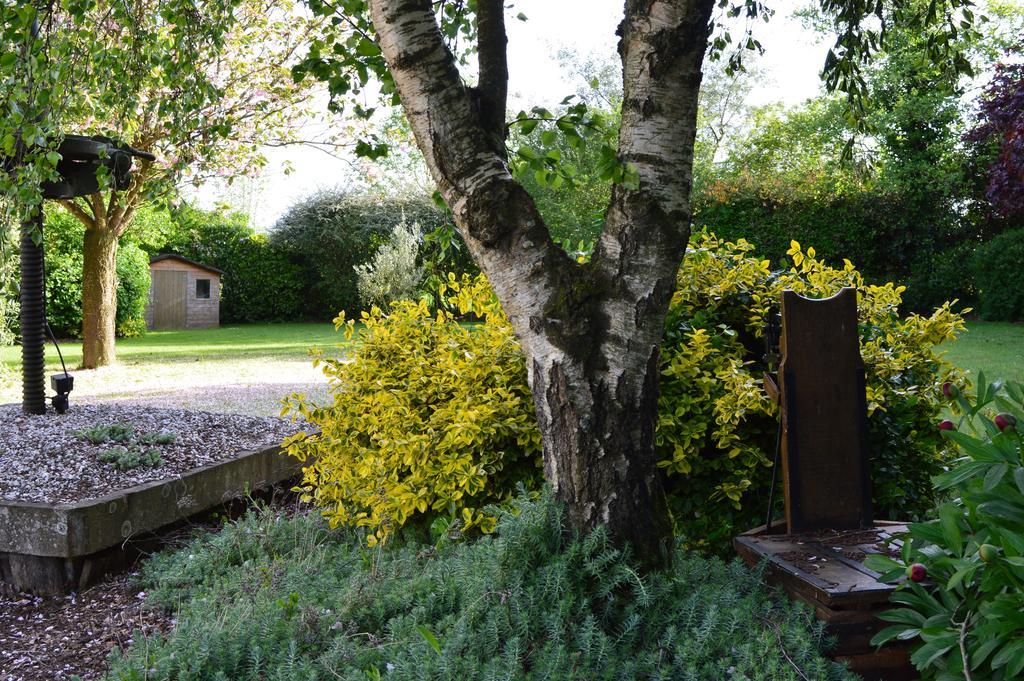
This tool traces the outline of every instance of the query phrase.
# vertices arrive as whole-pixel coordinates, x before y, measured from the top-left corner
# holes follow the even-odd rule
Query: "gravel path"
[[[159,407],[171,404],[183,409],[258,416],[277,416],[281,412],[281,399],[294,393],[301,393],[319,404],[331,402],[327,384],[253,384],[234,384],[203,386],[185,389],[144,391],[122,396],[87,396],[79,398],[73,405],[83,403],[137,405],[151,407]]]
[[[133,403],[148,406],[188,408],[214,412],[246,414],[257,416],[277,416],[280,411],[280,399],[294,392],[302,392],[316,400],[327,400],[327,378],[307,359],[286,359],[271,357],[250,358],[229,360],[173,360],[145,363],[127,362],[94,370],[71,369],[76,382],[70,397],[72,408],[85,403]],[[5,382],[0,375],[0,404],[20,402],[21,397],[20,376]]]
[[[0,499],[54,503],[78,501],[97,497],[144,482],[176,476],[191,469],[231,457],[238,453],[278,444],[285,437],[301,430],[300,426],[286,419],[161,408],[136,404],[107,402],[100,404],[77,404],[65,415],[57,415],[51,411],[41,416],[25,416],[17,405],[0,405]],[[99,462],[99,455],[112,449],[117,443],[94,444],[77,433],[93,426],[127,425],[133,432],[133,438],[121,445],[126,447],[153,448],[159,451],[164,463],[158,467],[141,466],[130,470],[120,470],[113,464]],[[142,444],[138,438],[146,434],[173,434],[174,442],[167,444]],[[166,405],[169,401],[166,396],[159,401]]]

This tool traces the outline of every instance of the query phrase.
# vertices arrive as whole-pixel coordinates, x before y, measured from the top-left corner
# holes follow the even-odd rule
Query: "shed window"
[[[210,299],[211,283],[210,279],[197,279],[196,282],[195,297],[198,299]]]

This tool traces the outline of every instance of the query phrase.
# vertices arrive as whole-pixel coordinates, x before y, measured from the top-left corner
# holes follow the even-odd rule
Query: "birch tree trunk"
[[[585,530],[604,523],[618,543],[631,546],[640,560],[653,567],[667,559],[671,532],[661,480],[655,464],[654,438],[657,415],[660,341],[676,275],[689,235],[691,178],[701,66],[707,42],[712,0],[628,0],[619,32],[625,85],[619,145],[620,160],[637,168],[639,187],[614,186],[604,228],[590,263],[578,264],[553,242],[530,196],[510,174],[505,158],[506,44],[502,0],[478,0],[479,88],[466,87],[437,27],[430,0],[369,0],[373,23],[419,146],[469,248],[498,295],[524,351],[544,447],[545,474],[564,503],[572,526]]]

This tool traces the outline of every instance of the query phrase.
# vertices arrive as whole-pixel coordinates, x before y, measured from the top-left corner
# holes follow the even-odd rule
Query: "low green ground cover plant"
[[[728,563],[676,551],[672,570],[640,576],[627,557],[612,547],[601,529],[583,537],[564,534],[558,506],[546,495],[538,500],[518,499],[514,513],[499,511],[495,533],[476,539],[420,539],[407,527],[388,545],[367,549],[360,530],[329,528],[316,512],[288,517],[279,511],[255,511],[218,532],[203,535],[181,550],[158,555],[145,564],[142,578],[149,604],[174,610],[178,623],[167,636],[138,637],[126,655],[114,658],[109,678],[121,681],[161,678],[181,680],[262,679],[279,681],[457,679],[557,679],[561,681],[613,679],[852,681],[856,677],[821,656],[822,631],[809,612],[770,595],[756,575],[737,562]]]
[[[123,424],[107,424],[92,426],[76,432],[76,437],[96,445],[111,443],[117,443],[111,448],[99,453],[97,457],[100,462],[111,464],[123,471],[143,467],[161,467],[165,463],[161,453],[156,446],[174,444],[177,435],[168,431],[157,431],[138,433],[131,427]]]
[[[77,432],[75,436],[86,440],[93,444],[104,444],[108,442],[126,442],[134,437],[134,431],[131,427],[120,424],[108,424],[106,425],[95,425]]]
[[[139,442],[148,445],[164,445],[173,444],[176,440],[176,434],[165,431],[154,431],[145,433],[139,436]]]
[[[983,374],[979,376],[977,397],[971,399],[955,386],[946,386],[956,418],[943,423],[944,435],[957,445],[961,454],[948,471],[935,478],[936,489],[949,495],[951,500],[939,507],[936,520],[911,525],[899,559],[873,555],[867,565],[883,573],[882,580],[904,582],[891,598],[898,607],[881,617],[895,624],[880,632],[873,642],[880,644],[893,639],[916,641],[912,661],[926,679],[981,681],[1007,681],[1024,676],[1024,460],[1020,427],[1024,427],[1024,383],[986,383]]]
[[[762,387],[765,324],[786,288],[811,297],[831,296],[845,286],[857,287],[862,354],[865,362],[874,504],[878,517],[918,519],[935,506],[931,477],[939,473],[951,449],[935,427],[943,408],[940,387],[947,380],[963,381],[960,372],[937,356],[936,347],[965,327],[962,318],[945,305],[928,316],[899,316],[902,287],[868,285],[850,261],[833,268],[794,242],[790,248],[791,269],[775,270],[744,241],[726,242],[708,233],[695,235],[678,275],[661,354],[661,382],[656,442],[676,531],[690,548],[728,554],[733,536],[763,522],[777,430],[777,410]],[[424,302],[401,302],[385,310],[374,308],[361,317],[364,328],[346,361],[326,361],[334,402],[320,406],[297,395],[287,401],[286,413],[297,413],[320,428],[320,433],[286,442],[289,453],[311,463],[305,470],[304,491],[333,522],[370,528],[370,543],[380,541],[413,517],[460,517],[463,526],[488,530],[493,522],[481,507],[513,497],[516,484],[540,485],[540,442],[523,357],[508,322],[483,277],[453,276],[438,290],[448,301],[434,314]],[[482,321],[468,328],[459,315],[469,315]]]
[[[100,462],[113,464],[118,469],[124,471],[142,467],[153,468],[162,466],[164,461],[160,452],[154,447],[143,448],[136,446],[127,447],[122,445],[116,445],[110,449],[100,453],[97,458]]]

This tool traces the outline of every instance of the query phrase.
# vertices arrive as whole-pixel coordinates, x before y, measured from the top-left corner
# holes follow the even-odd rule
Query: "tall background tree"
[[[59,157],[55,151],[62,133],[100,134],[157,154],[158,161],[137,166],[133,184],[123,192],[111,189],[106,177],[101,177],[101,190],[85,199],[63,202],[63,207],[84,224],[83,307],[84,366],[92,368],[114,360],[115,260],[118,243],[144,202],[168,201],[183,182],[199,183],[210,177],[225,179],[256,172],[265,162],[264,146],[307,142],[335,146],[333,139],[304,140],[302,124],[312,98],[310,85],[297,84],[289,72],[300,46],[306,45],[318,22],[293,3],[255,0],[209,0],[185,3],[162,0],[74,3],[44,0],[0,7],[5,57],[0,64],[7,85],[0,101],[6,116],[0,127],[0,154],[6,158],[0,180],[9,225],[40,206],[39,181],[53,178]]]
[[[988,21],[981,23],[978,31],[957,35],[956,48],[976,74],[972,77],[932,61],[928,38],[908,28],[891,27],[885,55],[864,68],[865,87],[870,96],[863,115],[869,132],[857,135],[857,121],[848,119],[842,99],[834,94],[821,94],[797,106],[771,105],[755,109],[746,121],[744,134],[736,136],[694,191],[695,222],[726,238],[749,238],[777,266],[784,266],[791,240],[814,243],[817,251],[828,260],[851,259],[873,284],[891,281],[908,286],[901,310],[926,313],[948,300],[958,300],[958,306],[978,309],[980,290],[964,265],[975,259],[979,246],[1015,225],[1013,219],[995,212],[984,188],[988,181],[988,145],[962,142],[963,133],[973,125],[976,94],[991,77],[991,65],[1021,33],[1024,5],[991,3]],[[823,38],[833,27],[819,10],[803,12],[809,28]],[[856,143],[848,148],[845,143],[856,135]],[[915,3],[923,12],[926,3]]]
[[[590,261],[580,263],[555,244],[533,199],[508,170],[506,12],[502,0],[436,4],[426,0],[345,0],[333,5],[319,2],[310,5],[349,27],[347,32],[323,39],[304,70],[326,78],[337,96],[368,81],[367,72],[380,74],[385,92],[401,102],[430,171],[477,263],[489,278],[524,350],[544,447],[545,473],[566,505],[569,522],[582,529],[604,523],[618,542],[631,545],[643,562],[659,564],[670,534],[665,501],[654,458],[654,427],[657,413],[658,353],[666,313],[691,226],[690,196],[702,68],[707,52],[718,55],[729,45],[724,31],[717,30],[713,0],[628,0],[619,30],[623,80],[621,117],[610,177],[613,183],[601,233]],[[862,65],[883,43],[882,26],[897,23],[926,27],[935,59],[960,69],[949,35],[974,17],[960,0],[934,3],[935,12],[916,14],[902,2],[863,3],[825,0],[823,7],[840,34],[824,68],[827,85],[848,93],[852,112],[862,113],[865,89]],[[464,78],[459,67],[468,59],[453,52],[456,37],[474,46],[477,77]],[[753,0],[725,7],[725,14],[756,20],[768,12]],[[325,59],[327,45],[353,41],[360,49]],[[579,133],[572,119],[555,124],[569,137]],[[757,48],[754,37],[744,35],[742,45]],[[517,116],[512,124],[527,124],[531,116]],[[572,112],[583,120],[585,108]]]
[[[984,165],[984,192],[997,216],[1006,219],[1016,219],[1018,225],[1024,218],[1024,62],[1024,42],[1008,48],[1003,58],[995,66],[995,72],[979,104],[977,125],[967,134],[967,140],[977,146]]]
[[[306,43],[315,24],[291,3],[250,0],[228,4],[226,14],[219,18],[203,5],[195,6],[193,21],[210,32],[211,39],[203,43],[192,37],[175,38],[168,33],[165,16],[178,4],[159,0],[138,0],[127,3],[96,3],[85,20],[95,28],[91,50],[106,53],[125,52],[118,79],[94,80],[79,89],[62,129],[66,132],[110,135],[157,156],[157,161],[141,163],[128,190],[106,189],[81,200],[64,201],[61,205],[85,225],[83,276],[83,365],[87,368],[102,366],[115,360],[114,321],[116,306],[115,258],[119,240],[131,226],[138,209],[145,202],[169,199],[183,180],[199,184],[207,178],[225,178],[254,173],[265,164],[264,145],[299,142],[311,88],[295,83],[289,72],[298,48]],[[131,36],[131,49],[122,47],[125,36]]]

